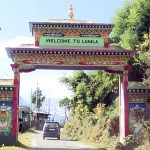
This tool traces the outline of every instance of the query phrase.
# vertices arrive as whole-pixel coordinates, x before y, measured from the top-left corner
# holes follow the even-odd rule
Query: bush
[[[111,118],[109,123],[110,127],[109,125],[109,130],[110,136],[118,136],[119,134],[119,116],[118,116]]]
[[[88,142],[96,143],[101,144],[99,143],[112,147],[112,143],[114,143],[119,140],[118,134],[119,132],[119,126],[118,107],[119,105],[116,99],[116,102],[111,107],[107,108],[107,111],[104,107],[104,105],[99,104],[94,110],[95,113],[89,113],[86,108],[84,111],[80,111],[81,114],[79,116],[79,113],[75,113],[71,120],[70,120],[65,124],[61,137],[62,139],[73,140],[80,140]],[[78,108],[83,108],[80,104]],[[107,115],[110,113],[112,115]]]

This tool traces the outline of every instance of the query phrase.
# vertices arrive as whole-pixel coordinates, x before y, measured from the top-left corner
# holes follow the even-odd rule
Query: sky
[[[6,52],[5,47],[18,46],[22,44],[29,44],[34,43],[34,38],[31,33],[29,27],[29,22],[48,21],[48,19],[67,19],[68,13],[69,8],[71,3],[73,5],[74,19],[79,20],[86,20],[93,21],[97,23],[111,23],[114,16],[117,10],[123,6],[123,0],[0,0],[0,28],[1,26],[0,35],[0,78],[5,79],[13,79],[13,73],[9,64],[13,64],[12,60],[8,57]],[[59,83],[59,79],[63,76],[71,76],[73,72],[72,70],[68,71],[64,70],[60,71],[61,70],[37,70],[30,73],[21,73],[20,92],[20,96],[30,105],[30,101],[31,91],[35,91],[38,83],[38,85],[46,97],[46,99],[50,99],[52,109],[55,111],[58,109],[57,104],[58,100],[63,98],[67,96],[71,96],[71,92],[63,85]]]

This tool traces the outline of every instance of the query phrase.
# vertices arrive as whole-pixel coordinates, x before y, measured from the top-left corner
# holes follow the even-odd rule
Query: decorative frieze
[[[12,90],[8,90],[9,88],[1,88],[0,86],[0,101],[5,101],[9,100],[7,101],[11,100],[9,99],[13,97],[13,88],[10,88]],[[3,89],[4,89],[4,90],[3,91]]]
[[[88,54],[83,52],[63,52],[58,52],[56,53],[36,53],[32,54],[26,53],[13,53],[13,57],[16,63],[21,64],[21,65],[25,64],[27,64],[21,67],[24,68],[35,68],[31,65],[40,64],[46,64],[53,65],[58,63],[59,64],[66,65],[70,65],[70,63],[71,61],[71,64],[78,65],[87,64],[105,66],[121,66],[126,65],[127,58],[121,55],[116,58],[115,57],[111,57],[111,55],[105,55],[97,53],[92,53],[92,52]]]
[[[129,108],[143,108],[145,112],[146,111],[149,109],[149,103],[148,105],[150,92],[150,87],[143,84],[139,82],[131,82],[128,90],[129,102]]]

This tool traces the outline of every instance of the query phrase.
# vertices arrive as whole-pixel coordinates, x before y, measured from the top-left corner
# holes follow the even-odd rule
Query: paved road
[[[40,131],[37,132],[33,134],[32,143],[32,148],[28,149],[31,150],[107,150],[105,149],[95,149],[91,146],[86,145],[77,141],[67,141],[63,140],[51,139],[47,139],[43,140],[42,137],[42,132],[38,132]]]

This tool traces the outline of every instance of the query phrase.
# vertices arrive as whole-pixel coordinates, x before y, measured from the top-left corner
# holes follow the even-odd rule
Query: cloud
[[[13,63],[11,59],[11,58],[8,57],[5,47],[10,47],[21,46],[19,45],[28,43],[29,44],[34,43],[34,42],[33,38],[27,37],[23,37],[17,36],[16,38],[9,40],[5,41],[1,41],[0,44],[0,70],[1,70],[0,74],[0,78],[13,78],[13,72],[10,66],[10,64],[12,64]]]
[[[46,99],[45,103],[41,109],[47,111],[48,109],[48,102],[50,99],[50,113],[56,113],[57,111],[57,114],[64,114],[64,109],[59,107],[58,101],[61,99],[63,99],[65,97],[70,97],[72,94],[72,92],[68,90],[66,86],[61,84],[59,81],[59,78],[65,75],[66,76],[68,76],[72,74],[72,71],[68,71],[52,70],[36,70],[36,71],[29,73],[22,73],[21,75],[20,90],[20,94],[24,99],[26,101],[31,104],[31,94],[35,91],[37,87],[37,86],[41,89],[42,93],[46,98]],[[32,93],[31,92],[32,90]]]
[[[31,99],[31,88],[33,92],[36,88],[38,82],[38,85],[47,99],[51,99],[54,108],[55,110],[58,100],[67,96],[67,97],[71,95],[71,91],[68,90],[67,87],[59,83],[59,78],[63,76],[67,76],[71,75],[73,71],[69,71],[53,70],[36,70],[36,71],[29,73],[21,73],[20,78],[20,95],[26,102],[30,103]],[[0,74],[0,78],[11,79],[13,79],[13,72],[10,66],[13,62],[12,62],[11,58],[8,58],[5,48],[6,47],[13,47],[18,46],[22,44],[30,44],[34,43],[34,40],[32,38],[28,37],[19,37],[19,36],[14,39],[5,41],[4,42],[0,42],[0,51],[1,49],[0,56],[0,70],[1,70]]]
[[[36,70],[36,71],[29,73],[22,73],[21,76],[21,93],[29,97],[30,96],[25,93],[30,93],[32,88],[32,91],[35,91],[38,85],[42,91],[43,95],[45,95],[47,99],[50,99],[56,101],[67,96],[68,97],[70,97],[71,93],[71,91],[69,91],[65,85],[63,85],[59,82],[59,78],[61,78],[65,74],[65,76],[69,76],[72,72],[73,71],[69,71],[51,70]]]
[[[1,50],[0,57],[4,56],[5,58],[7,56],[8,57],[6,52],[5,47],[16,47],[21,45],[22,44],[34,44],[34,38],[30,37],[16,36],[18,37],[16,37],[13,39],[8,40],[6,41],[2,41],[0,42],[0,46]]]

